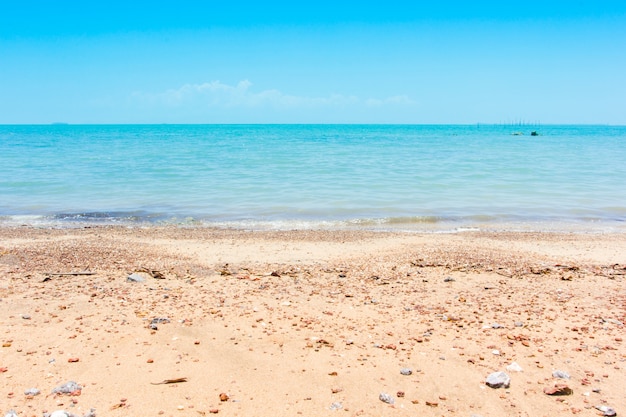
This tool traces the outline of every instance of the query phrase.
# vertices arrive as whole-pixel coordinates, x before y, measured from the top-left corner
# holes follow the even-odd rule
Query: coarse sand
[[[61,409],[82,417],[93,408],[98,416],[203,416],[216,413],[227,416],[509,416],[602,415],[601,405],[626,414],[626,348],[624,344],[626,315],[626,234],[477,232],[427,234],[354,231],[247,231],[204,228],[104,226],[68,229],[21,227],[0,229],[0,414],[15,410],[18,416],[38,416]],[[488,375],[504,371],[511,379],[509,388],[492,388],[486,385]],[[73,380],[82,388],[69,394],[51,394],[54,388]],[[41,391],[40,395],[25,394],[31,387]]]

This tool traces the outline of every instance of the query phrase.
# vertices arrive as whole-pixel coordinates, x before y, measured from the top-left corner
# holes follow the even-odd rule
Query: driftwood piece
[[[89,276],[97,274],[94,272],[71,272],[55,273],[49,272],[44,274],[47,276],[44,278],[42,282],[46,282],[52,279],[52,277],[74,276]]]
[[[141,267],[136,270],[136,272],[143,272],[148,274],[155,279],[165,279],[165,276],[159,271],[144,267]]]
[[[160,382],[155,383],[151,383],[152,385],[171,384],[176,383],[187,382],[187,377],[181,377],[183,378],[167,379],[166,379]]]

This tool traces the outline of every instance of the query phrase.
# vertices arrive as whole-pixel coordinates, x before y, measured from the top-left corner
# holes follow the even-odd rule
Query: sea
[[[150,226],[155,225],[199,226],[261,230],[326,229],[349,229],[433,232],[460,232],[470,230],[495,230],[601,232],[626,231],[626,126],[524,125],[179,125],[4,125],[0,126],[0,226],[81,227],[100,225]]]

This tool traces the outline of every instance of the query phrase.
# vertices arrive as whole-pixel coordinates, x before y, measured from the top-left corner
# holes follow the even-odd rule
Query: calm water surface
[[[626,127],[588,126],[488,126],[270,125],[145,125],[39,126],[0,126],[0,224],[37,224],[70,225],[89,223],[151,223],[201,224],[225,227],[266,228],[338,228],[347,227],[425,230],[513,227],[543,229],[579,227],[623,230],[626,218]],[[530,136],[534,129],[540,136]]]

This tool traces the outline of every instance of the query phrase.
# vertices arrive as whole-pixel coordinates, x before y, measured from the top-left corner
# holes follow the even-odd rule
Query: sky
[[[157,1],[66,1],[0,0],[0,124],[217,123],[349,123],[470,124],[481,123],[596,124],[626,125],[626,1],[534,1],[337,1]]]

